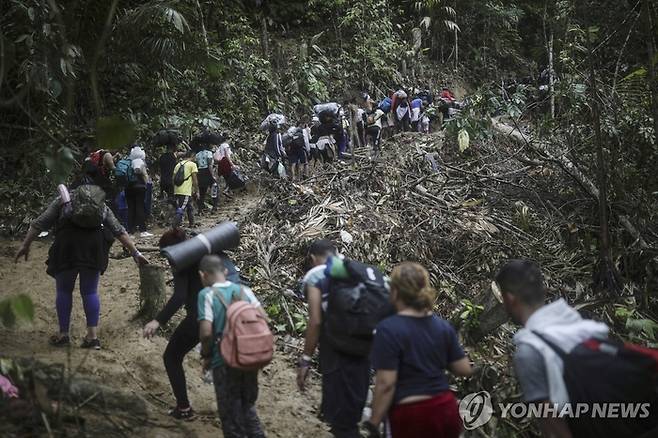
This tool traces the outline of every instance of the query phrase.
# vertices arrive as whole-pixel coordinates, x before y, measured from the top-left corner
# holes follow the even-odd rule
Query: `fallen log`
[[[600,192],[598,188],[570,159],[563,155],[559,156],[554,156],[539,143],[533,141],[531,137],[521,132],[516,128],[510,126],[495,119],[492,119],[492,128],[500,134],[508,137],[517,143],[527,146],[532,151],[547,161],[555,163],[566,173],[570,176],[582,187],[584,191],[598,202],[600,196]],[[637,243],[641,249],[647,249],[649,246],[639,231],[625,215],[618,215],[619,222],[630,235],[635,238]]]

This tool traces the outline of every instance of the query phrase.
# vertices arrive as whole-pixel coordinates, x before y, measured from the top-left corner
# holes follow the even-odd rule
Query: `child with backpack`
[[[55,305],[59,324],[59,333],[50,337],[49,342],[52,346],[68,346],[70,342],[70,317],[72,309],[72,295],[76,280],[79,276],[80,289],[87,325],[87,331],[80,348],[100,350],[101,346],[98,336],[98,326],[100,314],[99,281],[109,262],[109,248],[116,237],[132,255],[137,264],[149,263],[137,249],[128,234],[105,203],[105,193],[98,185],[80,185],[70,193],[64,186],[60,186],[60,194],[31,225],[23,242],[16,253],[15,263],[22,257],[27,260],[31,244],[40,232],[54,228],[54,240],[48,254],[46,273],[55,279],[56,293]]]
[[[207,255],[199,262],[199,273],[204,289],[199,292],[198,303],[199,336],[202,347],[201,351],[204,372],[211,368],[217,401],[217,406],[223,433],[225,438],[265,437],[255,406],[258,394],[258,370],[269,362],[272,356],[273,342],[272,334],[267,327],[266,316],[259,302],[250,290],[227,280],[227,270],[221,258],[215,255]],[[241,329],[253,331],[246,335],[250,340],[245,351],[239,350],[242,345],[234,341],[241,338]]]

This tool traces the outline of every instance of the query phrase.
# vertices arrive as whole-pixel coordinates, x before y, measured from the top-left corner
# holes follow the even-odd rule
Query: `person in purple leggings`
[[[137,264],[149,263],[137,249],[129,236],[108,207],[104,206],[101,227],[87,228],[77,225],[62,212],[65,204],[59,195],[31,225],[25,238],[15,256],[16,263],[22,256],[27,260],[32,242],[40,232],[55,228],[55,237],[49,252],[47,264],[47,273],[55,278],[56,290],[55,302],[59,324],[59,333],[50,338],[49,343],[54,346],[64,346],[70,343],[69,329],[72,306],[72,297],[75,281],[79,276],[80,288],[87,325],[87,334],[82,343],[81,348],[101,349],[97,331],[99,321],[100,303],[98,288],[100,276],[106,269],[109,261],[109,248],[116,237],[132,255]]]

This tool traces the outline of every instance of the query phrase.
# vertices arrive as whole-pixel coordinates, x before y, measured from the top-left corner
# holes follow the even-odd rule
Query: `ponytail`
[[[431,311],[437,296],[436,290],[431,286],[428,272],[424,267],[417,263],[409,262],[404,262],[395,267],[391,275],[391,288],[396,290],[398,300],[417,311]]]

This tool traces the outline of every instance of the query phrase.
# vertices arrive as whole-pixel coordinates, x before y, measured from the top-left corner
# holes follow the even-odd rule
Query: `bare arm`
[[[463,357],[465,358],[460,359],[449,364],[448,367],[451,372],[457,376],[462,377],[468,377],[473,374],[473,370],[471,366],[470,362],[467,357]]]
[[[398,374],[398,370],[377,370],[375,378],[375,386],[372,407],[372,415],[369,421],[374,425],[377,426],[384,420],[393,402],[393,401]]]
[[[39,234],[39,230],[34,227],[35,226],[30,226],[30,227],[24,239],[15,256],[15,263],[17,263],[20,258],[24,256],[25,261],[27,261],[30,249],[31,244]]]
[[[137,264],[142,265],[149,263],[147,259],[139,252],[134,243],[132,239],[128,233],[124,233],[117,236],[117,238],[121,243],[130,253]]]
[[[110,170],[114,170],[115,168],[114,158],[110,152],[107,152],[103,157],[103,164],[106,169]]]
[[[201,350],[201,354],[204,358],[211,354],[212,341],[213,339],[212,322],[207,320],[203,320],[199,322],[199,338],[202,346]]]
[[[193,173],[192,176],[193,192],[193,196],[197,196],[199,192],[199,187],[197,173]]]
[[[314,354],[319,341],[321,324],[322,324],[321,303],[322,298],[320,289],[316,287],[310,286],[308,288],[308,300],[309,318],[307,326],[305,339],[304,354],[311,357]]]
[[[312,286],[308,286],[307,297],[308,297],[309,319],[308,319],[302,360],[299,361],[297,372],[297,380],[298,388],[303,392],[310,367],[309,358],[312,357],[317,347],[319,340],[322,321],[322,314],[321,305],[322,295],[320,289]]]

